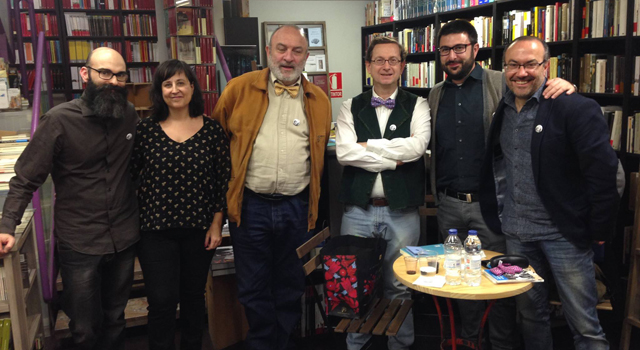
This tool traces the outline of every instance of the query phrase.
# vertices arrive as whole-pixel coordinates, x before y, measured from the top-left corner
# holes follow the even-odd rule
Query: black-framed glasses
[[[123,72],[115,73],[111,72],[110,70],[104,69],[99,70],[89,66],[85,66],[85,67],[95,71],[98,73],[100,78],[104,80],[108,80],[112,79],[113,76],[115,76],[117,81],[121,82],[125,82],[127,81],[129,76],[127,72]]]
[[[448,56],[452,50],[455,54],[461,54],[465,52],[466,52],[467,45],[468,46],[473,44],[469,43],[467,44],[459,44],[452,47],[444,46],[438,48],[438,52],[439,51],[441,56]]]
[[[378,66],[382,66],[387,62],[388,62],[390,66],[395,66],[399,64],[401,62],[400,59],[393,57],[389,59],[377,58],[371,61],[374,65]]]
[[[543,61],[539,63],[535,61],[528,62],[524,64],[519,64],[515,62],[504,63],[506,64],[504,66],[506,71],[511,71],[509,72],[518,71],[522,66],[527,71],[533,71],[543,64],[547,62],[544,59]]]

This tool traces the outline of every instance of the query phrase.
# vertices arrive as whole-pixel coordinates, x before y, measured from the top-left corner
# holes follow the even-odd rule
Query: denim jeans
[[[556,284],[567,322],[573,334],[575,349],[580,350],[609,349],[609,344],[600,325],[596,308],[597,296],[593,258],[593,253],[590,247],[582,248],[563,238],[555,240],[546,240],[530,242],[522,242],[516,237],[507,236],[507,253],[512,254],[519,254],[527,257],[530,264],[545,281],[544,283],[534,283],[532,289],[516,297],[517,306],[522,318],[522,332],[527,350],[537,349],[544,350],[553,348],[550,324],[550,310],[548,298],[548,284],[552,275]]]
[[[291,334],[301,318],[301,299],[305,286],[302,262],[297,256],[296,249],[309,238],[308,229],[308,190],[294,196],[285,196],[280,199],[267,199],[245,188],[242,205],[241,224],[230,223],[230,231],[234,252],[239,301],[244,306],[249,328],[245,343],[247,348],[253,350],[276,350],[292,348]]]
[[[175,349],[176,310],[179,302],[180,306],[180,321],[181,327],[180,348],[184,350],[200,350],[202,346],[202,336],[205,324],[205,302],[204,297],[206,281],[214,251],[207,251],[204,246],[206,230],[198,229],[175,229],[153,231],[142,231],[138,249],[139,258],[145,282],[145,289],[148,299],[148,326],[149,350],[168,350]]]
[[[386,253],[384,259],[383,271],[384,297],[390,299],[411,299],[411,294],[407,287],[402,284],[394,277],[393,268],[393,263],[400,255],[400,249],[408,245],[413,246],[417,245],[420,237],[420,222],[417,208],[413,208],[393,211],[387,206],[383,207],[376,207],[369,205],[366,210],[354,205],[347,205],[342,219],[341,234],[368,237],[383,235],[387,243]],[[388,337],[388,350],[408,349],[414,342],[414,323],[412,311],[410,311],[398,332],[398,336]],[[372,335],[350,333],[347,337],[347,349],[352,350],[360,350]]]
[[[75,349],[87,350],[92,349],[124,349],[124,333],[125,325],[124,312],[129,296],[133,280],[133,271],[135,255],[135,247],[130,247],[120,252],[102,255],[89,255],[77,252],[59,240],[57,246],[59,263],[64,290],[62,303],[63,309],[70,319],[69,327],[75,344]]]
[[[481,241],[483,249],[504,253],[506,252],[506,243],[504,235],[495,233],[488,228],[481,214],[479,201],[470,203],[448,196],[441,192],[439,196],[440,200],[437,213],[438,226],[443,242],[448,235],[448,230],[452,228],[457,229],[459,238],[464,242],[467,236],[468,230],[476,230]],[[516,307],[514,298],[497,299],[490,312],[488,319],[488,335],[493,350],[507,350],[516,349],[520,346],[516,323]],[[458,300],[456,302],[460,311],[461,327],[460,337],[470,340],[477,340],[481,321],[488,303],[484,301]]]

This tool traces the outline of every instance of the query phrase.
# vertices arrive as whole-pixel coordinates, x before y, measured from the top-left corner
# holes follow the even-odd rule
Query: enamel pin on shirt
[[[535,132],[537,133],[541,133],[543,129],[544,128],[540,125],[537,125],[535,128]]]
[[[397,127],[395,126],[397,125],[394,124],[390,125],[390,129],[391,131],[395,131]]]
[[[299,126],[300,125],[300,121],[298,119],[294,119],[293,121],[293,125],[295,126]]]

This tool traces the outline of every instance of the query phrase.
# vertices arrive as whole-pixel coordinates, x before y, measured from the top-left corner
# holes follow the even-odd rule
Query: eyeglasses
[[[506,63],[504,66],[506,71],[511,71],[509,72],[518,71],[522,66],[527,71],[533,71],[543,64],[547,62],[544,59],[543,61],[539,63],[536,61],[528,62],[524,64],[520,64],[513,62]]]
[[[374,65],[378,66],[382,66],[387,62],[388,62],[390,66],[395,66],[399,64],[401,62],[400,59],[393,57],[391,58],[386,60],[381,58],[377,58],[371,61]]]
[[[460,54],[466,52],[466,47],[473,44],[469,43],[467,44],[459,44],[452,47],[445,46],[438,48],[438,52],[439,51],[441,56],[448,56],[453,49],[453,53]]]
[[[106,69],[102,70],[95,69],[89,66],[85,66],[85,67],[95,71],[98,72],[100,78],[104,80],[108,80],[112,79],[113,76],[115,76],[117,81],[121,82],[125,82],[127,81],[129,76],[127,72],[124,72],[114,73],[109,70]]]

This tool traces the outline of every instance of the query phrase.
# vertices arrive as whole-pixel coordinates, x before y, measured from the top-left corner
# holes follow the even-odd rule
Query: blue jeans
[[[383,235],[387,243],[387,247],[384,262],[383,271],[384,297],[390,299],[411,299],[411,294],[407,287],[403,285],[394,277],[393,268],[393,263],[400,255],[400,249],[408,245],[414,246],[418,244],[420,233],[420,222],[417,208],[393,211],[386,207],[376,207],[369,205],[366,210],[357,206],[347,205],[342,219],[341,234],[368,237]],[[398,332],[397,336],[388,338],[388,350],[408,349],[414,342],[414,322],[411,310]],[[347,349],[352,350],[360,350],[372,335],[350,333],[347,337]]]
[[[506,243],[504,235],[495,233],[488,228],[481,214],[479,201],[470,203],[448,196],[440,191],[439,197],[440,201],[437,213],[438,226],[443,242],[448,235],[448,229],[457,229],[459,238],[464,242],[467,236],[468,230],[477,230],[483,249],[504,253],[506,252]],[[509,350],[519,348],[519,340],[516,323],[516,307],[514,298],[498,299],[490,311],[488,319],[488,333],[492,350]],[[460,336],[465,339],[473,340],[477,339],[481,321],[488,303],[484,301],[458,300],[456,302],[460,311],[461,327]]]
[[[308,229],[308,190],[294,196],[285,196],[279,200],[268,199],[245,188],[242,205],[241,224],[230,223],[230,232],[234,251],[239,300],[244,307],[249,329],[245,342],[248,349],[255,350],[276,350],[292,348],[294,344],[290,339],[293,330],[300,321],[302,312],[301,301],[305,286],[302,262],[297,256],[296,249],[309,238]]]
[[[135,247],[130,247],[120,252],[102,255],[90,255],[77,252],[59,240],[57,247],[61,275],[64,288],[63,299],[63,309],[70,319],[69,327],[75,344],[75,349],[124,349],[124,331],[126,323],[124,317],[124,312],[129,296],[133,280],[133,273],[135,254]]]
[[[202,336],[205,325],[205,303],[204,292],[214,250],[207,251],[204,246],[206,230],[189,228],[174,228],[165,230],[151,231],[142,231],[138,249],[139,259],[144,276],[145,288],[148,298],[148,327],[149,350],[168,350],[175,349],[176,311],[180,303],[180,323],[181,327],[180,346],[181,350],[202,350]]]
[[[530,264],[545,281],[544,283],[534,283],[533,288],[523,294],[516,297],[517,306],[522,318],[522,331],[527,350],[537,349],[544,350],[553,348],[550,324],[550,310],[548,296],[548,280],[553,276],[558,290],[567,322],[573,334],[575,349],[580,350],[609,349],[609,344],[600,325],[596,309],[597,297],[595,274],[593,263],[593,253],[590,247],[583,248],[577,246],[563,238],[555,240],[546,240],[530,242],[522,242],[516,237],[507,236],[507,253],[512,254],[519,254],[527,257]]]

